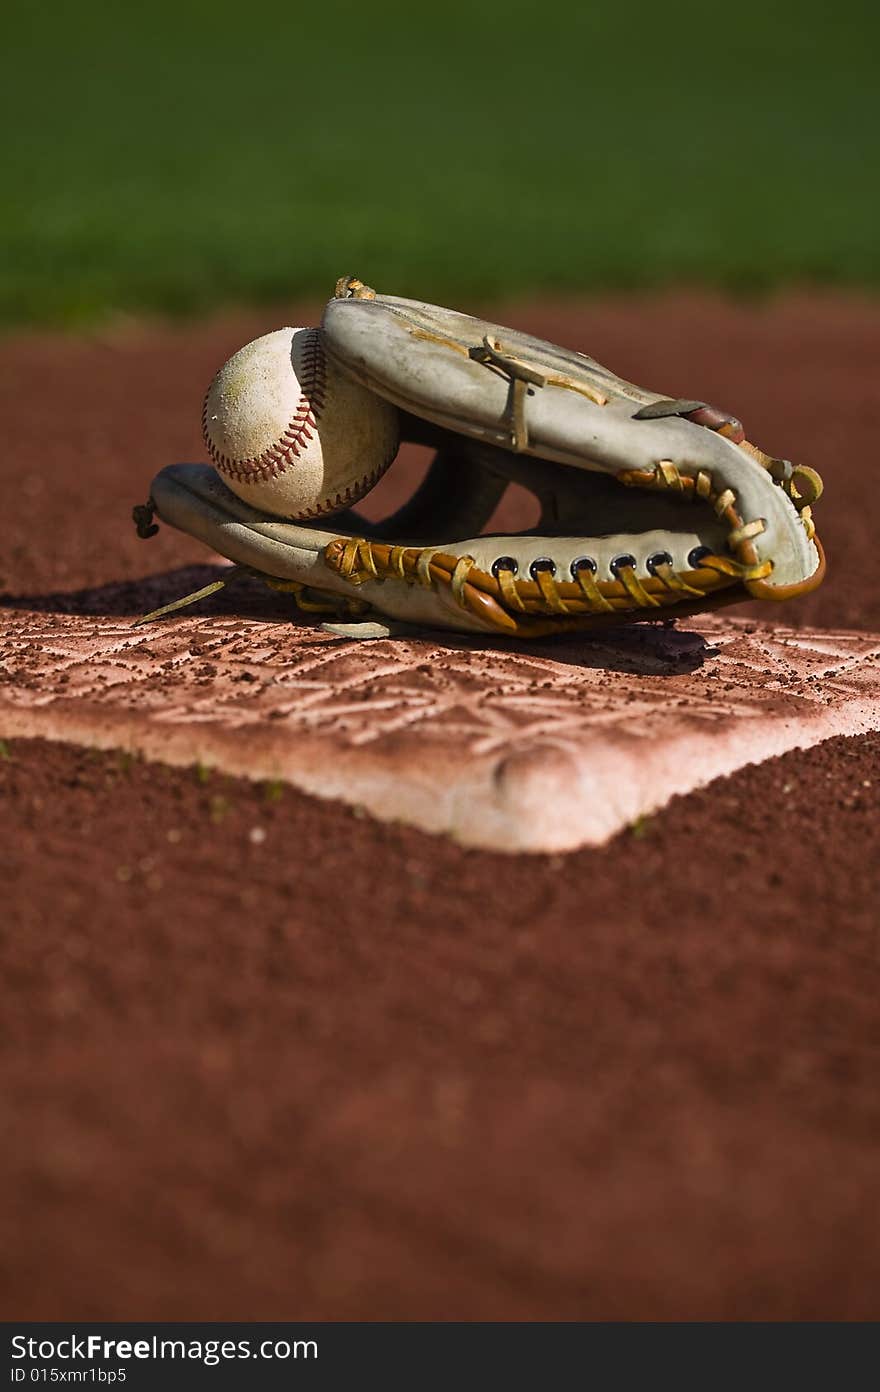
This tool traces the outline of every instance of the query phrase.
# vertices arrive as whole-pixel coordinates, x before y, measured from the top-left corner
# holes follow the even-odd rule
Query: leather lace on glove
[[[772,458],[747,440],[740,421],[702,401],[669,398],[625,381],[585,355],[455,311],[375,292],[347,276],[325,309],[320,329],[325,352],[339,368],[399,409],[402,439],[432,446],[436,455],[424,481],[404,507],[380,524],[371,524],[350,509],[311,523],[287,522],[257,510],[231,493],[212,465],[171,465],[153,480],[150,505],[135,510],[141,535],[154,531],[153,513],[294,597],[301,608],[334,616],[333,631],[379,636],[405,624],[529,638],[625,622],[671,617],[748,599],[787,600],[819,586],[826,566],[811,512],[823,486],[815,470]],[[511,481],[534,492],[542,509],[536,527],[513,535],[485,535],[482,530]],[[156,614],[191,601],[191,595]]]

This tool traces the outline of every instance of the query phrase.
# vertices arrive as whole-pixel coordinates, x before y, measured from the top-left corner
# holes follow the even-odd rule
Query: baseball
[[[257,509],[293,520],[309,520],[350,506],[368,492],[394,459],[400,439],[396,409],[349,378],[325,356],[320,329],[287,327],[265,335],[242,348],[220,369],[207,391],[203,412],[203,435],[213,463],[230,490]]]

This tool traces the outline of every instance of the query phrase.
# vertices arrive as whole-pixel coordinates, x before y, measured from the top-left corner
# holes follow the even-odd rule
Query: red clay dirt
[[[880,1269],[880,1041],[877,835],[880,738],[869,734],[782,756],[690,795],[601,848],[562,856],[496,857],[285,790],[31,740],[11,740],[0,763],[0,831],[5,849],[3,1093],[10,1118],[2,1161],[2,1307],[7,1318],[876,1318]],[[177,567],[205,562],[203,550],[166,529],[149,544],[136,541],[127,517],[160,464],[198,457],[199,396],[212,371],[240,342],[281,322],[313,322],[315,312],[291,309],[186,328],[122,330],[90,341],[32,337],[0,344],[4,495],[2,579],[8,607],[103,617],[139,612],[179,592]],[[831,567],[824,589],[779,613],[786,624],[878,632],[880,566],[870,502],[880,312],[872,303],[806,296],[752,307],[693,297],[501,310],[500,317],[581,348],[637,380],[734,410],[760,445],[819,468],[828,492],[815,511]],[[249,614],[284,618],[284,605],[252,588],[242,595]],[[202,612],[232,613],[223,595]],[[382,483],[389,498],[405,466]]]

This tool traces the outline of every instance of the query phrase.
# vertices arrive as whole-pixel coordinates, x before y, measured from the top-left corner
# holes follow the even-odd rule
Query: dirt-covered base
[[[876,1317],[880,1253],[880,1043],[877,838],[880,741],[867,735],[784,756],[692,795],[603,849],[556,858],[495,858],[283,791],[18,740],[0,760],[0,815],[5,877],[2,929],[4,1134],[0,1247],[6,1318]],[[164,530],[148,545],[135,540],[127,514],[162,463],[197,457],[200,392],[219,362],[250,335],[315,316],[291,306],[275,315],[77,342],[33,338],[0,344],[3,588],[14,603],[83,610],[77,592],[205,560],[201,548]],[[513,322],[578,346],[639,381],[735,410],[759,444],[821,469],[828,493],[815,511],[829,554],[830,580],[815,596],[779,611],[787,622],[875,631],[880,627],[880,558],[871,503],[880,313],[872,304],[806,297],[751,308],[691,298],[510,311]]]

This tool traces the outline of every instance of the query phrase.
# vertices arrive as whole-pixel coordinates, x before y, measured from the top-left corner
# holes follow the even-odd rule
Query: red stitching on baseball
[[[203,438],[213,463],[220,473],[244,483],[263,482],[269,477],[275,478],[300,456],[302,442],[311,440],[326,399],[326,361],[318,328],[302,331],[307,337],[300,341],[300,365],[297,371],[301,393],[294,415],[278,441],[264,449],[259,455],[243,460],[234,460],[219,451],[208,433],[208,404],[212,383],[205,396],[202,415]],[[320,509],[325,512],[334,504]]]
[[[374,485],[383,474],[391,461],[390,460],[375,468],[372,472],[365,475],[358,481],[346,487],[344,495],[337,493],[335,500],[328,499],[324,502],[302,512],[296,514],[296,520],[308,520],[313,519],[348,506],[360,500]]]

